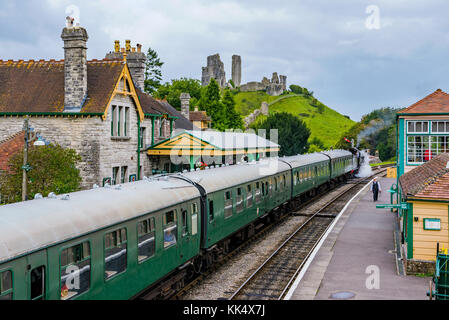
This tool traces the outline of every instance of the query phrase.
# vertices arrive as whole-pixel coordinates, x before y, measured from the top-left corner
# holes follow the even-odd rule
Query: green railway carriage
[[[5,280],[0,299],[62,299],[128,299],[196,256],[200,249],[200,195],[197,189],[188,183],[177,179],[144,181],[124,185],[120,188],[102,188],[70,194],[69,201],[60,198],[35,200],[2,207],[0,211],[0,272]]]
[[[354,165],[354,159],[353,161],[354,156],[349,152],[344,150],[335,150],[331,151],[326,151],[321,153],[326,155],[330,158],[331,174],[331,180],[336,178],[341,177],[350,172],[355,170],[356,168]]]
[[[203,224],[204,228],[203,248],[209,248],[234,233],[256,220],[290,199],[291,181],[291,171],[288,165],[276,160],[249,163],[221,168],[215,171],[207,170],[185,173],[184,175],[191,180],[198,181],[207,193],[207,222]]]
[[[129,299],[151,286],[155,287],[151,294],[164,294],[166,288],[171,288],[182,282],[189,272],[200,272],[205,260],[207,265],[232,237],[249,231],[257,222],[277,215],[294,198],[342,176],[356,169],[350,152],[336,150],[325,153],[275,159],[157,177],[120,186],[100,188],[59,196],[24,202],[0,207],[0,300],[25,300],[50,299],[54,300],[89,299]]]
[[[292,169],[292,181],[293,185],[292,190],[292,198],[305,193],[326,183],[330,180],[330,161],[328,157],[320,153],[315,153],[313,154],[301,155],[282,158],[282,160],[288,163]]]

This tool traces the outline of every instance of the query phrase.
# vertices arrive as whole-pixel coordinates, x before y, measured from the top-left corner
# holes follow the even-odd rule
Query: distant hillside
[[[318,101],[313,106],[313,97],[306,97],[290,93],[285,94],[279,97],[273,97],[268,95],[264,92],[240,92],[234,96],[237,111],[244,117],[248,115],[256,109],[260,108],[261,103],[265,101],[270,104],[269,109],[270,114],[278,112],[287,112],[294,115],[303,120],[311,131],[310,141],[316,137],[322,142],[325,149],[335,146],[341,136],[351,128],[356,123]],[[254,124],[264,120],[266,116],[260,115]],[[321,108],[322,113],[318,112]],[[320,108],[316,107],[321,104]]]

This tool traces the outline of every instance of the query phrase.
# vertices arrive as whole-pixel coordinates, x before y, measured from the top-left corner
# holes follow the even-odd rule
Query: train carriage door
[[[190,252],[192,247],[190,243],[191,239],[192,222],[191,217],[191,213],[188,206],[182,206],[180,212],[180,233],[179,250],[181,262],[184,262],[185,259],[189,259],[192,253]]]
[[[44,251],[37,252],[27,256],[27,282],[28,298],[31,300],[45,300],[47,284],[47,255],[46,250],[42,250]]]

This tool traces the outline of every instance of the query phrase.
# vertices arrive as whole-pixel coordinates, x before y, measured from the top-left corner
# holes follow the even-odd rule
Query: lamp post
[[[27,173],[31,168],[28,163],[28,151],[29,131],[29,124],[28,119],[24,119],[24,125],[23,129],[25,132],[24,141],[25,139],[24,147],[23,167],[22,165],[23,172],[22,191],[22,201],[26,201],[27,199]]]
[[[27,118],[25,118],[23,128],[24,132],[25,130],[24,141],[25,139],[24,148],[24,153],[22,171],[23,169],[22,191],[22,201],[26,201],[28,200],[27,191],[27,183],[28,181],[27,174],[32,168],[28,163],[28,146],[29,148],[30,135],[29,122]],[[39,139],[39,140],[34,143],[35,146],[41,146],[45,145],[45,143]]]

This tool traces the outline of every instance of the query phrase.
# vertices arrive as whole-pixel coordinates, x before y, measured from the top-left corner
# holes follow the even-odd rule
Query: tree
[[[325,149],[324,143],[319,139],[319,138],[315,137],[309,141],[309,148],[308,152],[310,153],[322,151]]]
[[[229,89],[225,89],[224,94],[222,99],[222,103],[224,107],[222,118],[223,123],[226,129],[244,129],[244,124],[241,116],[236,110],[235,106],[236,104],[233,97],[232,93]]]
[[[253,128],[257,130],[261,129],[265,129],[267,134],[267,138],[270,139],[270,130],[274,129],[278,130],[278,143],[281,147],[279,154],[279,156],[288,156],[307,153],[308,147],[308,139],[310,135],[310,131],[304,122],[296,117],[286,112],[271,114],[267,119],[254,127]]]
[[[76,166],[81,159],[74,149],[65,149],[58,145],[51,145],[37,147],[31,146],[28,151],[28,160],[32,168],[28,173],[28,199],[33,199],[35,194],[39,193],[46,197],[51,192],[58,194],[73,192],[79,190],[81,181],[80,173]],[[22,177],[23,151],[11,157],[8,164],[9,168],[9,172],[4,172],[0,173],[0,193],[4,202],[11,203],[21,201],[22,185]]]
[[[303,88],[297,85],[290,85],[290,87],[289,87],[292,92],[296,94],[302,94],[303,92]]]
[[[192,107],[196,106],[201,98],[202,89],[201,82],[196,79],[186,78],[177,79],[171,80],[171,83],[166,83],[160,86],[154,94],[154,97],[161,99],[165,99],[174,107],[180,111],[181,105],[180,97],[181,93],[189,93],[191,97],[190,106]]]
[[[205,110],[212,120],[212,127],[221,130],[225,129],[227,127],[223,124],[224,120],[224,107],[221,101],[220,96],[220,89],[218,84],[214,78],[212,78],[208,86],[204,87],[202,91],[202,95],[199,102],[199,106],[201,110]]]
[[[149,94],[153,95],[156,90],[161,86],[162,76],[161,68],[164,64],[164,62],[161,62],[156,51],[150,48],[149,47],[147,54],[147,58],[145,63],[146,67],[145,70],[144,91]]]

